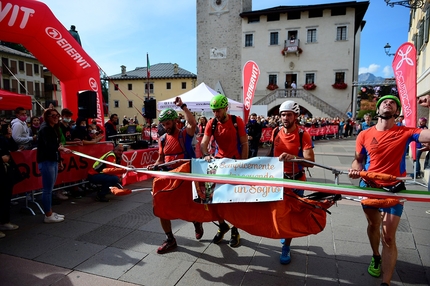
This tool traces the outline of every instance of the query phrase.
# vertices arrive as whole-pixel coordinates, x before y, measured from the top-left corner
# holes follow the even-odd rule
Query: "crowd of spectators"
[[[341,139],[350,137],[355,136],[362,130],[362,123],[365,122],[364,119],[360,120],[356,120],[347,117],[343,118],[335,117],[336,118],[324,117],[316,117],[312,118],[305,115],[300,115],[298,119],[299,126],[308,127],[316,127],[314,128],[324,127],[328,125],[334,125],[338,126],[338,130],[337,134],[330,134],[318,136],[313,136],[312,140],[331,139]],[[279,115],[266,116],[258,115],[257,117],[257,121],[261,126],[263,128],[274,128],[280,125],[280,119]]]

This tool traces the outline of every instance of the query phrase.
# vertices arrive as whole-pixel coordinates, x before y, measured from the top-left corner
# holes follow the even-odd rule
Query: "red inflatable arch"
[[[38,1],[22,0],[0,0],[0,40],[23,44],[29,51],[61,81],[63,107],[70,108],[77,117],[78,111],[78,91],[87,90],[92,90],[97,92],[97,122],[103,126],[102,122],[104,117],[102,105],[102,98],[100,84],[100,78],[98,66],[71,35],[68,31],[58,20],[44,3]]]

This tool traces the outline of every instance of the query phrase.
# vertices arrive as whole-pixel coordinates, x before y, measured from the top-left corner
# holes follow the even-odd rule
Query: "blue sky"
[[[146,53],[149,53],[151,65],[158,63],[176,63],[181,67],[193,73],[197,73],[196,58],[196,0],[138,0],[106,0],[102,1],[78,0],[71,1],[41,0],[47,5],[62,24],[69,30],[70,25],[75,25],[80,35],[83,47],[86,51],[108,75],[120,73],[120,66],[125,65],[128,70],[146,66]],[[392,77],[393,73],[391,66],[393,58],[386,55],[383,48],[388,42],[392,47],[390,53],[394,53],[401,44],[407,41],[407,37],[409,21],[409,9],[398,5],[393,8],[387,6],[383,0],[372,0],[364,18],[367,22],[363,31],[360,58],[360,73],[369,72],[377,76]],[[300,0],[253,0],[253,10],[257,10],[284,5],[304,5],[343,2],[348,1]]]

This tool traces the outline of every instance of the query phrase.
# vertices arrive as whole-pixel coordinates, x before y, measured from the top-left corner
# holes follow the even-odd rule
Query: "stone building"
[[[264,104],[274,111],[285,98],[294,96],[300,105],[309,106],[315,116],[341,116],[352,110],[353,94],[353,84],[358,78],[361,32],[365,24],[364,17],[370,2],[347,2],[315,5],[281,6],[262,10],[252,11],[252,1],[235,1],[221,0],[215,1],[197,0],[197,64],[198,82],[203,82],[216,88],[221,86],[227,97],[242,100],[242,67],[249,60],[255,61],[261,70],[254,101],[255,104]],[[291,86],[293,80],[298,88],[292,93]]]

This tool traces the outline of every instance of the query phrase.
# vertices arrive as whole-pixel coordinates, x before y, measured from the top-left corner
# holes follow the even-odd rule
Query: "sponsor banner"
[[[158,139],[158,133],[157,135],[158,129],[156,128],[151,128],[151,130],[148,129],[150,128],[145,128],[142,133],[142,140],[150,140],[150,133],[153,141]]]
[[[259,202],[278,201],[283,200],[283,187],[278,187],[236,184],[238,185],[226,184],[218,184],[210,181],[208,182],[195,182],[193,185],[193,199],[201,198],[202,203],[223,203],[246,202]],[[246,178],[283,178],[283,162],[280,162],[278,158],[268,157],[258,157],[245,160],[236,160],[227,158],[214,160],[210,163],[202,159],[193,159],[191,165],[192,174],[215,174],[235,176]]]
[[[319,136],[330,135],[334,135],[338,134],[338,125],[326,125],[328,126],[320,127],[299,127],[301,128],[308,132],[311,136]],[[263,128],[262,131],[262,135],[260,139],[260,142],[267,142],[271,140],[271,137],[273,129],[271,128]]]
[[[255,93],[260,72],[258,65],[253,61],[247,61],[243,68],[242,81],[243,79],[243,93],[244,113],[244,117],[245,125],[248,121],[249,115]]]
[[[155,163],[158,158],[159,154],[158,152],[158,148],[149,148],[147,149],[131,150],[123,153],[121,165],[125,166],[129,168],[142,168],[154,163]],[[148,179],[151,177],[143,173],[133,172],[126,172],[123,176],[122,181],[123,185],[127,185]]]
[[[37,150],[26,150],[24,151],[12,152],[12,156],[20,171],[27,178],[14,186],[13,193],[18,194],[36,190],[42,189],[42,180],[36,159],[37,154]],[[79,182],[87,179],[89,169],[91,168],[95,161],[90,159],[70,154],[61,153],[63,161],[64,170],[60,171],[55,186],[69,183]],[[155,162],[158,157],[158,149],[149,149],[135,150],[124,152],[122,158],[122,165],[130,167],[140,168],[146,166]],[[69,149],[90,155],[95,158],[99,158],[108,151],[113,150],[112,143],[98,143],[95,149],[94,145],[76,146],[67,146]],[[148,176],[142,173],[137,173],[131,172],[123,175],[123,184],[125,185],[146,179]]]
[[[406,42],[400,46],[396,52],[392,65],[396,80],[397,87],[402,105],[402,112],[404,116],[405,125],[409,127],[416,127],[417,125],[416,121],[417,117],[417,94],[416,85],[417,79],[416,56],[416,50],[414,44],[409,42]],[[415,153],[416,145],[414,141],[411,144],[413,158],[415,161],[416,151]]]

